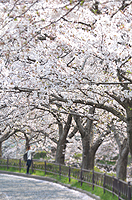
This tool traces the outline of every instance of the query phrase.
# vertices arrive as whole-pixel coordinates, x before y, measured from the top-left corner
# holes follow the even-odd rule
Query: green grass
[[[97,166],[94,166],[94,171],[97,172],[101,173],[105,173],[105,171],[101,171]],[[115,176],[116,178],[116,173],[112,172],[114,173],[107,173],[107,175],[111,176]]]
[[[109,161],[105,160],[102,160],[98,161],[98,163],[103,164],[111,165],[115,165],[116,163],[116,161]]]
[[[88,184],[84,183],[83,183],[81,187],[81,183],[74,179],[71,179],[70,183],[69,184],[69,179],[66,177],[61,176],[61,178],[59,175],[55,175],[50,173],[46,173],[46,176],[44,171],[34,171],[34,172],[33,174],[30,168],[30,173],[32,173],[32,175],[36,175],[41,176],[52,178],[56,181],[54,182],[58,182],[70,185],[72,187],[74,187],[82,189],[96,195],[100,197],[101,200],[118,200],[118,198],[107,191],[105,191],[105,194],[103,190],[103,189],[98,187],[94,187],[94,190],[92,190],[92,186]],[[0,167],[0,171],[1,170],[12,172],[19,172],[19,169],[17,168],[11,167],[7,169],[6,167]],[[26,169],[22,169],[21,167],[21,173],[26,173]]]
[[[78,153],[79,154],[75,153],[73,157],[78,160],[78,159],[82,157],[82,154]]]
[[[101,199],[102,200],[118,200],[118,198],[117,197],[112,195],[112,194],[107,191],[105,191],[105,194],[103,189],[98,187],[94,187],[94,191],[92,188],[93,187],[85,183],[82,184],[82,187],[80,187],[80,183],[76,182],[76,183],[70,185],[73,187],[80,188],[93,194],[95,194],[95,195],[100,197]]]
[[[19,172],[19,169],[18,168],[10,167],[8,169],[5,167],[0,167],[0,170],[12,172]],[[27,171],[25,169],[21,168],[21,173],[25,173]]]
[[[46,157],[47,152],[43,151],[41,151],[37,152],[34,156],[33,155],[34,159],[38,159],[43,158],[44,160],[47,156]]]

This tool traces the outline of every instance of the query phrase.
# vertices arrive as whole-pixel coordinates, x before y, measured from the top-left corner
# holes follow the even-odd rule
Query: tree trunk
[[[91,143],[93,142],[92,137],[93,137],[92,128],[93,120],[89,119],[87,119],[87,122],[85,127],[82,126],[84,125],[82,125],[80,117],[76,116],[74,118],[78,129],[81,135],[82,141],[83,152],[82,155],[82,168],[85,169],[86,169],[90,170],[94,168],[94,163],[95,151],[91,151],[93,150],[92,147],[93,144]],[[92,114],[93,115],[95,111],[95,108],[93,107],[92,106],[89,110],[89,114]]]
[[[122,143],[122,138],[120,138],[119,133],[119,132],[115,127],[114,123],[112,122],[111,130],[114,132],[114,136],[118,146],[119,150],[119,157],[117,162],[116,171],[116,177],[121,179],[124,180],[126,179],[127,171],[127,165],[128,157],[129,149],[128,138],[125,138]]]
[[[59,123],[59,140],[57,146],[56,155],[55,162],[60,164],[64,164],[65,156],[66,142],[66,135],[63,133],[64,131],[62,123]]]
[[[29,140],[26,140],[26,144],[25,147],[27,150],[28,146],[30,146],[29,144]]]
[[[117,163],[116,170],[116,174],[117,178],[119,178],[123,180],[126,180],[127,170],[128,155],[129,151],[129,147],[126,139],[125,139],[122,146],[122,149],[120,149],[119,157]]]
[[[89,139],[89,135],[85,135],[82,139],[82,145],[83,149],[82,158],[82,168],[84,169],[88,169],[90,160],[90,146],[89,141],[90,143]]]
[[[127,131],[129,146],[129,148],[131,156],[132,158],[132,106],[130,107],[128,107],[127,112]]]
[[[95,153],[91,148],[90,150],[89,157],[88,166],[88,170],[93,170],[94,168],[94,163],[95,157]]]
[[[29,139],[25,133],[24,134],[26,140],[25,149],[27,149],[29,145]]]
[[[104,133],[98,137],[94,143],[94,144],[91,145],[90,152],[90,157],[88,167],[89,170],[93,170],[94,168],[95,155],[98,149],[103,142],[104,138]]]
[[[82,168],[90,170],[93,170],[94,168],[94,164],[95,156],[96,152],[101,144],[102,144],[103,140],[103,137],[102,139],[100,135],[95,142],[93,143],[95,144],[90,144],[90,138],[89,138],[85,136],[82,140],[83,151],[82,164]]]
[[[0,158],[2,158],[2,142],[0,142]]]
[[[126,180],[127,169],[127,165],[128,157],[127,155],[124,159],[124,157],[120,157],[118,160],[116,168],[116,177],[123,180]]]
[[[66,144],[66,140],[64,139],[59,141],[57,146],[56,157],[55,162],[60,164],[64,164],[65,160],[65,156]]]
[[[66,140],[70,127],[72,120],[72,116],[70,115],[68,115],[67,121],[63,129],[63,124],[61,123],[57,124],[59,125],[59,140],[57,146],[56,156],[55,161],[57,163],[64,164],[65,160],[65,155],[67,140]]]
[[[90,154],[91,144],[91,134],[93,137],[92,131],[92,127],[93,121],[89,119],[87,119],[87,122],[86,126],[81,134],[82,140],[83,151],[82,158],[82,168],[90,170],[88,169],[91,169],[93,160],[90,159],[93,159],[92,156],[91,152]],[[93,108],[92,106],[89,110],[89,114],[94,114],[95,110],[94,106]],[[79,130],[80,132],[80,129]]]

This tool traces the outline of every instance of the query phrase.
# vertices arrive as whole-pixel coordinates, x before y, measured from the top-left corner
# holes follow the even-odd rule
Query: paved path
[[[73,190],[55,183],[53,183],[46,181],[33,179],[24,177],[20,177],[12,175],[10,175],[0,174],[0,200],[54,200],[95,200],[86,194]]]

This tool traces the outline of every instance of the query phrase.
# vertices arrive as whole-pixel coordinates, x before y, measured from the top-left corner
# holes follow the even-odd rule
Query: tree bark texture
[[[131,156],[132,158],[132,102],[130,106],[127,106],[127,131],[129,146],[129,148]]]
[[[122,179],[122,180],[126,180],[127,171],[127,167],[128,157],[129,149],[128,138],[125,138],[122,143],[122,140],[119,135],[120,135],[118,131],[116,129],[114,123],[111,128],[111,131],[112,129],[114,133],[114,137],[118,146],[119,150],[119,155],[116,167],[116,177]]]
[[[81,122],[80,117],[76,116],[74,118],[77,126],[81,135],[83,151],[82,156],[82,168],[85,169],[92,170],[94,168],[94,164],[95,154],[99,146],[102,144],[103,140],[99,137],[94,143],[93,145],[93,141],[92,136],[93,138],[92,127],[93,121],[89,119],[87,119],[87,122],[85,127],[84,128]],[[89,114],[94,114],[95,110],[93,107],[91,109],[90,107]]]
[[[82,168],[85,169],[89,169],[90,157],[90,144],[89,135],[85,135],[82,139],[82,145],[83,149],[82,158]]]
[[[63,129],[63,125],[62,123],[58,123],[59,129],[59,140],[57,146],[56,155],[55,162],[60,164],[64,164],[65,160],[65,155],[67,140],[66,140],[68,133],[70,129],[70,127],[72,120],[72,116],[70,115],[68,115],[67,121]]]
[[[2,142],[0,142],[0,158],[2,158]]]
[[[29,145],[29,140],[28,136],[24,133],[25,138],[26,140],[25,149],[27,149]]]
[[[119,157],[117,163],[116,170],[116,174],[117,178],[124,180],[126,180],[127,171],[127,167],[128,159],[129,148],[128,144],[127,139],[124,139],[123,143],[120,147],[119,153]]]

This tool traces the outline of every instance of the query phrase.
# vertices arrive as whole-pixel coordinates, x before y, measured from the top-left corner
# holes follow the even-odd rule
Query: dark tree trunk
[[[65,156],[66,144],[66,140],[64,139],[65,140],[60,140],[58,143],[57,147],[56,156],[55,162],[60,164],[64,164],[65,160]]]
[[[80,129],[79,130],[81,134],[82,140],[83,151],[82,158],[82,168],[87,169],[89,169],[91,160],[90,157],[90,151],[91,143],[90,145],[91,140],[92,128],[93,120],[87,119],[87,123],[85,128],[83,129],[83,127]],[[89,114],[94,114],[95,110],[94,106],[93,108],[92,106],[89,110]],[[83,130],[83,132],[81,132],[81,130],[82,128]],[[81,120],[80,122],[80,127],[81,125]]]
[[[61,123],[57,126],[59,126],[59,140],[57,146],[56,155],[55,162],[60,164],[64,164],[65,156],[66,142],[66,134],[65,136],[64,131],[62,123]]]
[[[104,135],[104,133],[100,135],[94,143],[94,144],[91,145],[90,152],[90,157],[88,167],[89,170],[93,170],[94,168],[95,155],[98,149],[103,142],[104,138],[105,133]]]
[[[95,169],[94,168],[94,163],[95,157],[95,153],[91,148],[89,154],[88,168],[86,169],[91,170]]]
[[[59,129],[59,140],[57,146],[56,155],[55,162],[57,163],[64,164],[65,160],[65,155],[67,140],[66,140],[70,127],[72,120],[72,116],[70,115],[68,115],[67,121],[63,129],[63,125],[62,123],[58,123]]]
[[[90,136],[86,135],[82,138],[82,145],[83,149],[82,158],[82,168],[84,169],[88,169],[89,164],[90,160],[90,146],[89,142],[90,144],[89,137]]]
[[[79,131],[81,135],[82,141],[83,152],[82,155],[82,168],[85,169],[92,170],[94,168],[94,164],[95,154],[100,145],[101,145],[103,141],[104,140],[100,137],[96,140],[94,144],[93,145],[93,140],[92,125],[93,121],[90,119],[87,120],[87,122],[86,127],[83,127],[82,123],[81,125],[81,121],[80,117],[76,116],[74,118]],[[94,114],[95,110],[93,106],[91,109],[90,107],[89,114]]]
[[[82,168],[90,170],[93,170],[94,168],[94,163],[96,151],[97,151],[99,147],[102,143],[104,139],[101,137],[104,137],[104,134],[100,135],[94,143],[95,144],[90,144],[90,138],[85,136],[86,137],[82,138],[83,153],[82,158],[83,159],[82,162]]]
[[[86,133],[86,129],[82,126],[81,122],[80,117],[76,116],[74,116],[75,121],[79,131],[81,135],[82,143],[83,152],[82,153],[82,168],[84,169],[88,169],[88,165],[90,158],[90,137],[88,129]],[[88,121],[87,124],[88,126]]]
[[[82,160],[83,158],[82,163],[82,167],[83,169],[92,170],[94,169],[94,165],[95,155],[93,151],[89,150],[88,149],[88,148],[85,148],[83,152]],[[87,149],[87,151],[85,150]]]
[[[120,138],[119,132],[115,127],[114,122],[111,127],[111,129],[114,133],[115,140],[116,140],[119,150],[119,156],[116,167],[116,177],[122,179],[122,180],[126,180],[127,171],[127,167],[128,157],[129,149],[128,138],[125,138],[122,143],[122,138]]]
[[[90,144],[89,140],[90,142],[89,138],[84,137],[82,140],[83,148],[82,164],[82,168],[90,170],[93,170],[94,168],[94,163],[96,151],[97,151],[99,147],[102,143],[103,141],[102,136],[104,137],[104,134],[102,134],[102,135],[97,138],[97,140],[93,143],[95,144]]]
[[[0,142],[0,158],[2,158],[2,142]]]
[[[25,148],[26,148],[26,150],[29,145],[29,140],[27,138]]]
[[[129,148],[131,156],[132,158],[132,105],[130,106],[128,106],[127,111],[127,131],[129,146]]]
[[[24,134],[26,141],[25,148],[26,150],[29,145],[29,139],[25,133]]]
[[[123,180],[126,180],[127,170],[128,155],[129,151],[129,147],[127,141],[127,140],[126,138],[123,142],[123,143],[119,152],[120,152],[119,155],[119,157],[117,163],[116,170],[116,174],[117,178],[119,178]]]
[[[127,166],[128,156],[123,157],[125,156],[121,157],[118,159],[118,160],[116,168],[116,177],[123,180],[126,180],[127,168]]]

